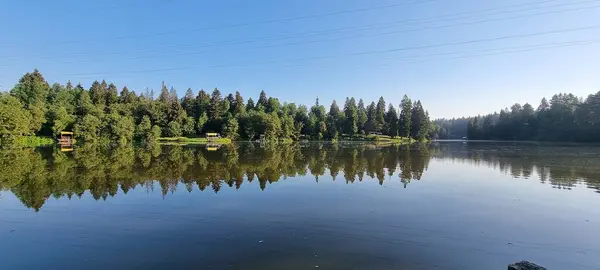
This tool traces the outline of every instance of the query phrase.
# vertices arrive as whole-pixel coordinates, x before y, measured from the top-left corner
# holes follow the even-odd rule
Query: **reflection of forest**
[[[105,198],[116,195],[119,188],[125,193],[137,186],[152,189],[157,182],[164,195],[175,190],[179,184],[183,184],[191,192],[196,184],[201,191],[209,188],[217,193],[224,185],[239,188],[244,181],[258,181],[261,189],[283,178],[311,174],[318,182],[320,177],[328,173],[335,179],[341,171],[346,182],[362,181],[365,175],[372,179],[377,179],[381,185],[385,178],[394,177],[406,185],[413,179],[420,179],[430,160],[429,148],[424,145],[405,146],[375,147],[373,145],[347,146],[331,144],[306,146],[292,145],[281,147],[263,147],[251,144],[241,144],[222,147],[213,153],[202,148],[175,146],[128,147],[111,149],[96,148],[89,145],[78,148],[72,153],[65,153],[48,149],[29,149],[13,150],[0,153],[0,187],[4,190],[10,190],[28,207],[39,210],[50,196],[59,197],[81,196],[88,190],[95,199]]]
[[[556,188],[570,190],[578,184],[584,184],[589,188],[593,189],[600,194],[600,147],[595,146],[567,144],[563,145],[531,143],[522,143],[500,142],[496,143],[484,142],[471,142],[465,143],[459,142],[435,144],[431,146],[434,157],[455,162],[463,162],[475,165],[483,165],[510,175],[516,178],[529,178],[533,176],[538,177],[542,183],[548,183]]]
[[[348,146],[331,144],[291,145],[283,147],[268,147],[250,144],[225,146],[214,152],[202,148],[175,146],[126,147],[111,149],[105,149],[89,146],[78,147],[73,153],[65,153],[51,149],[20,149],[0,152],[0,189],[12,191],[27,207],[39,210],[49,197],[80,196],[88,190],[96,200],[117,194],[120,188],[124,193],[138,186],[152,190],[158,183],[163,194],[174,192],[180,183],[190,191],[196,186],[201,190],[210,189],[217,192],[224,186],[240,188],[244,181],[258,181],[261,189],[272,183],[288,177],[311,174],[317,181],[327,173],[335,180],[339,174],[349,183],[375,178],[381,185],[385,179],[397,179],[406,185],[412,180],[421,178],[432,157],[452,162],[465,162],[476,166],[483,165],[517,177],[529,178],[536,175],[544,183],[550,183],[553,187],[569,189],[581,182],[600,193],[600,148],[565,147],[516,144],[480,144],[470,143],[446,143],[423,145],[376,147],[372,145],[354,145]]]

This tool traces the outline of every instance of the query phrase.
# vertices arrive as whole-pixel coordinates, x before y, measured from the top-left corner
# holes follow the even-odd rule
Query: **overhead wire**
[[[523,34],[499,36],[495,37],[446,43],[403,47],[383,50],[378,50],[358,52],[346,54],[322,56],[302,58],[278,61],[272,61],[250,64],[253,65],[272,64],[293,62],[300,61],[306,61],[327,59],[345,56],[357,56],[377,54],[382,54],[403,51],[408,51],[422,49],[445,47],[495,41],[510,39],[529,37],[574,32],[598,29],[600,29],[600,25],[593,25],[589,26],[562,29],[531,33]],[[168,68],[152,69],[136,70],[116,72],[102,72],[80,73],[68,73],[64,75],[79,76],[98,76],[116,74],[126,74],[147,73],[151,73],[167,71],[176,71],[193,70],[205,68],[236,67],[240,65],[210,65],[206,66],[193,66]]]
[[[317,40],[312,40],[269,45],[257,46],[249,49],[255,49],[280,47],[343,40],[367,37],[389,35],[445,28],[501,21],[545,15],[568,12],[600,8],[600,5],[596,5],[559,10],[548,11],[531,14],[526,14],[500,18],[487,19],[446,25],[430,26],[420,28],[396,30],[389,32],[365,34],[356,35],[333,38]],[[293,36],[283,36],[285,37],[273,38],[264,37],[260,38],[254,38],[250,40],[243,40],[224,42],[214,42],[202,44],[179,46],[166,46],[173,48],[181,47],[184,48],[198,48],[227,45],[230,44],[240,44],[264,41],[264,39],[275,40],[281,39],[298,38]],[[36,59],[54,59],[83,56],[97,56],[120,55],[133,53],[137,51],[142,52],[155,51],[158,49],[143,49],[139,50],[130,50],[123,52],[99,53],[82,53],[67,55],[60,55],[36,57]],[[126,57],[125,59],[139,59],[156,58],[174,56],[184,56],[205,54],[211,52],[203,51],[201,52],[186,52],[145,56]],[[541,7],[541,8],[547,8],[578,4],[600,2],[599,0],[590,0],[573,3]],[[492,15],[497,15],[501,14],[539,9],[540,7],[532,8],[517,10],[500,12]],[[415,24],[442,22],[438,20],[429,20],[431,21],[420,22]],[[76,63],[82,61],[63,61],[59,63]],[[472,17],[451,18],[450,20],[473,18]],[[345,28],[339,28],[347,31],[356,28],[350,27]],[[402,26],[408,26],[413,24],[406,24]],[[398,22],[391,22],[394,24],[400,23]],[[382,28],[389,28],[389,25]],[[550,2],[548,0],[540,2]],[[511,7],[517,6],[513,4]],[[388,25],[392,23],[384,23]]]
[[[104,38],[101,40],[113,39],[115,40],[122,39],[138,38],[148,36],[157,36],[188,32],[193,32],[231,28],[253,25],[266,24],[292,21],[331,16],[356,13],[374,10],[391,8],[441,1],[439,0],[422,0],[418,1],[404,2],[393,4],[385,5],[341,11],[338,11],[326,13],[298,16],[279,19],[275,19],[253,22],[248,22],[235,24],[189,29],[182,29],[144,34],[131,35],[119,36]],[[58,41],[53,43],[62,44],[67,44],[91,42],[93,41],[77,40],[71,40],[67,41]],[[21,45],[14,45],[6,44],[4,45],[0,45],[0,47],[6,47],[23,46]]]

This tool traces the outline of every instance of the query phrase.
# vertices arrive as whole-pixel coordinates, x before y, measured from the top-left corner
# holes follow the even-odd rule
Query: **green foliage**
[[[12,146],[23,147],[32,147],[49,146],[54,144],[55,140],[54,139],[49,137],[35,136],[22,136],[16,138],[13,143]]]
[[[0,139],[2,143],[9,143],[18,137],[30,134],[31,130],[29,124],[31,121],[31,116],[30,112],[24,109],[21,103],[17,98],[4,93],[0,93]]]
[[[225,136],[225,137],[229,138],[233,140],[237,139],[238,135],[238,130],[239,126],[238,121],[234,118],[233,117],[228,119],[223,128],[223,132]]]
[[[204,127],[208,120],[208,117],[206,113],[202,113],[200,117],[197,119],[195,127],[197,132],[197,134],[202,134],[204,130]]]
[[[411,133],[412,121],[411,123],[412,117],[412,102],[410,98],[406,95],[405,94],[401,102],[401,110],[399,118],[399,135],[403,137],[410,137]]]
[[[41,73],[36,69],[31,73],[27,73],[21,78],[18,83],[11,91],[11,95],[17,97],[22,104],[27,108],[33,106],[44,105],[46,101],[50,89],[49,85],[45,80]]]
[[[210,104],[208,112],[208,116],[210,120],[220,119],[222,114],[223,110],[222,100],[220,91],[216,88],[215,88],[211,96],[210,100]]]
[[[185,118],[181,127],[183,135],[186,136],[194,136],[196,133],[195,125],[196,125],[195,121],[193,117],[188,117],[186,118]]]
[[[394,137],[398,136],[399,132],[399,128],[398,124],[399,122],[397,112],[393,105],[391,103],[388,108],[388,110],[385,117],[384,130],[384,134],[386,134],[392,137]]]
[[[9,190],[25,206],[35,211],[41,210],[50,198],[69,198],[86,194],[97,200],[110,199],[111,196],[123,196],[133,189],[154,187],[162,191],[165,196],[180,189],[210,192],[217,192],[225,188],[242,188],[246,182],[257,181],[262,189],[286,178],[301,175],[323,176],[326,172],[343,177],[348,184],[357,181],[375,181],[381,184],[385,181],[396,181],[401,180],[406,184],[412,180],[419,180],[424,173],[432,155],[429,146],[419,146],[419,151],[412,150],[408,147],[369,147],[363,146],[339,148],[335,145],[325,144],[318,147],[302,148],[292,144],[285,147],[269,147],[259,148],[251,144],[225,145],[215,153],[208,153],[203,147],[184,147],[177,145],[160,146],[156,144],[146,144],[142,147],[125,146],[121,147],[100,147],[88,144],[80,147],[71,154],[65,154],[58,151],[47,153],[34,149],[11,149],[0,153],[0,190]],[[401,178],[389,178],[388,174],[397,175]],[[176,144],[180,138],[171,141]],[[253,184],[245,188],[253,188]]]
[[[97,142],[100,134],[100,131],[102,127],[102,123],[100,119],[93,115],[89,114],[84,116],[78,120],[74,127],[74,134],[77,139],[84,142],[88,142],[92,143]]]
[[[112,113],[104,116],[103,120],[104,132],[101,134],[105,137],[109,138],[111,142],[116,144],[123,145],[133,141],[135,130],[134,118],[127,116],[122,116],[116,113]]]
[[[347,97],[344,107],[344,113],[345,117],[344,126],[344,131],[346,134],[353,135],[357,133],[358,131],[358,109],[354,98],[350,98],[349,100]]]
[[[549,101],[544,97],[536,110],[529,104],[521,105],[517,103],[509,108],[502,109],[500,112],[476,117],[452,119],[439,119],[434,122],[440,127],[436,136],[443,139],[467,137],[471,139],[496,140],[531,140],[554,141],[589,142],[598,142],[600,137],[600,120],[599,116],[600,108],[600,92],[589,96],[584,100],[580,99],[572,94],[556,94]]]
[[[182,131],[181,126],[178,122],[174,121],[170,121],[167,128],[165,131],[165,135],[169,137],[178,137],[182,135]]]
[[[48,123],[51,125],[52,133],[55,136],[59,135],[61,131],[70,130],[75,123],[75,117],[71,114],[68,113],[65,107],[52,106],[48,112]]]
[[[254,140],[263,134],[268,141],[291,141],[310,138],[315,139],[337,140],[373,131],[382,131],[387,135],[396,136],[399,129],[397,117],[389,110],[385,112],[385,102],[382,97],[377,104],[373,103],[366,109],[361,99],[357,106],[355,98],[346,98],[343,111],[334,100],[328,110],[316,100],[315,104],[309,108],[291,103],[281,103],[276,97],[270,97],[262,90],[256,104],[250,97],[245,104],[240,92],[222,95],[219,89],[215,89],[210,96],[201,89],[195,97],[191,88],[187,89],[183,98],[179,99],[175,90],[162,83],[160,92],[156,100],[152,90],[148,89],[139,95],[124,86],[119,94],[116,85],[103,81],[94,81],[89,89],[85,89],[79,84],[75,87],[69,82],[64,86],[56,82],[50,87],[37,70],[22,77],[9,95],[2,95],[3,102],[7,104],[0,109],[3,125],[0,130],[5,142],[10,137],[34,134],[48,136],[56,136],[63,130],[73,130],[79,142],[124,145],[136,140],[151,142],[156,140],[162,135],[170,137],[198,137],[207,132],[217,132],[228,138]],[[421,129],[429,131],[428,118],[424,114]],[[427,137],[431,132],[420,136]]]

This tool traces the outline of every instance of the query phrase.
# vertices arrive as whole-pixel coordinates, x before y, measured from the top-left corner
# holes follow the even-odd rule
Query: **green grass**
[[[396,143],[407,144],[412,143],[417,141],[411,138],[397,137],[392,137],[385,135],[355,135],[351,136],[345,135],[339,138],[338,141],[360,141],[373,142]]]
[[[177,137],[161,137],[158,141],[159,143],[164,144],[206,144],[210,142],[205,138],[199,138]],[[227,138],[219,138],[217,139],[211,140],[211,143],[227,144],[231,143],[231,139]]]
[[[34,147],[49,146],[54,144],[55,143],[54,139],[50,137],[34,136],[23,136],[15,138],[15,139],[11,145],[13,146],[22,147]]]

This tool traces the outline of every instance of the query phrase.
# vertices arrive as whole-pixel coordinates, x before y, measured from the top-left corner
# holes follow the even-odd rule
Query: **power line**
[[[554,30],[524,34],[500,36],[496,37],[464,41],[447,43],[436,44],[416,46],[405,47],[382,50],[368,51],[345,54],[335,56],[322,56],[280,61],[272,61],[261,63],[264,64],[269,64],[285,62],[316,60],[334,58],[342,56],[357,56],[389,53],[414,50],[453,46],[495,41],[518,38],[556,34],[563,33],[591,30],[600,28],[600,25],[591,25],[591,26]],[[127,74],[146,73],[150,73],[166,71],[175,71],[192,70],[204,68],[226,67],[231,65],[213,65],[211,66],[195,66],[171,68],[155,69],[135,70],[123,72],[106,72],[84,73],[68,73],[64,75],[78,76],[95,75]]]
[[[596,44],[600,44],[600,40],[587,40],[589,41],[568,42],[571,44],[561,44],[541,46],[538,48],[530,48],[516,49],[508,51],[503,51],[492,53],[481,54],[473,55],[459,56],[455,57],[434,59],[429,59],[414,61],[395,62],[394,64],[415,64],[429,62],[443,61],[447,61],[463,59],[468,59],[479,58],[489,56],[495,56],[502,55],[519,53],[531,51],[538,51],[551,49],[556,48],[578,46]],[[387,67],[393,64],[380,64],[378,65],[370,65],[369,68],[380,67]],[[180,72],[163,72],[155,74],[156,75],[178,74]],[[132,77],[136,76],[135,74],[131,75],[126,75],[122,74],[120,75],[112,76],[112,78],[119,77]],[[287,66],[282,66],[281,68],[300,66],[301,65],[289,65]],[[95,76],[82,76],[78,78],[92,78]],[[327,71],[332,69],[319,70],[322,72]],[[364,65],[355,65],[358,67],[364,67]],[[455,53],[443,53],[449,55]],[[244,69],[234,69],[237,70],[246,70]],[[387,59],[394,59],[392,58],[384,58]],[[140,73],[136,75],[143,75]]]
[[[590,6],[550,11],[499,18],[481,20],[454,24],[433,26],[412,29],[394,30],[396,31],[370,34],[365,34],[326,39],[295,42],[271,45],[258,46],[250,49],[255,49],[279,47],[324,42],[360,38],[366,37],[388,35],[413,32],[417,32],[426,30],[439,29],[458,26],[470,25],[523,18],[560,13],[594,9],[600,7],[600,5]],[[146,56],[127,57],[124,59],[144,59],[165,57],[197,55],[209,53],[207,50],[202,52],[187,52],[171,54],[166,54]],[[119,55],[135,52],[137,50],[131,50],[127,52],[120,52],[93,54],[79,54],[71,55],[72,57],[83,56],[96,56]],[[211,47],[211,45],[223,45],[221,41],[212,43],[192,46],[195,47]],[[70,57],[69,56],[53,56],[39,57],[36,59],[56,59]],[[61,61],[57,63],[78,63],[93,62],[93,60],[88,61]],[[260,40],[252,39],[248,41],[239,41],[235,44],[252,43]],[[531,8],[494,14],[495,15],[505,13],[518,12],[533,9]],[[575,4],[596,2],[600,2],[599,0],[594,0],[590,1],[582,1]],[[433,23],[438,21],[429,21],[419,23]],[[549,7],[566,6],[564,4]],[[141,51],[150,51],[148,50],[138,50]],[[283,37],[286,39],[291,37]],[[457,19],[464,19],[464,17]]]
[[[421,0],[419,1],[403,2],[401,3],[377,6],[350,10],[325,13],[308,15],[278,19],[274,19],[255,22],[249,22],[243,23],[209,27],[190,29],[181,29],[169,31],[144,34],[111,37],[102,39],[103,41],[109,39],[124,39],[137,38],[149,36],[158,36],[186,32],[194,32],[232,28],[254,25],[276,23],[294,21],[315,18],[332,16],[364,12],[374,10],[393,8],[418,4],[436,2],[440,0]],[[90,40],[86,41],[78,40],[71,40],[69,41],[58,41],[53,43],[62,44],[67,44],[91,42]],[[12,45],[6,44],[1,47],[7,47],[24,46],[22,45]],[[49,44],[53,42],[45,42]]]

